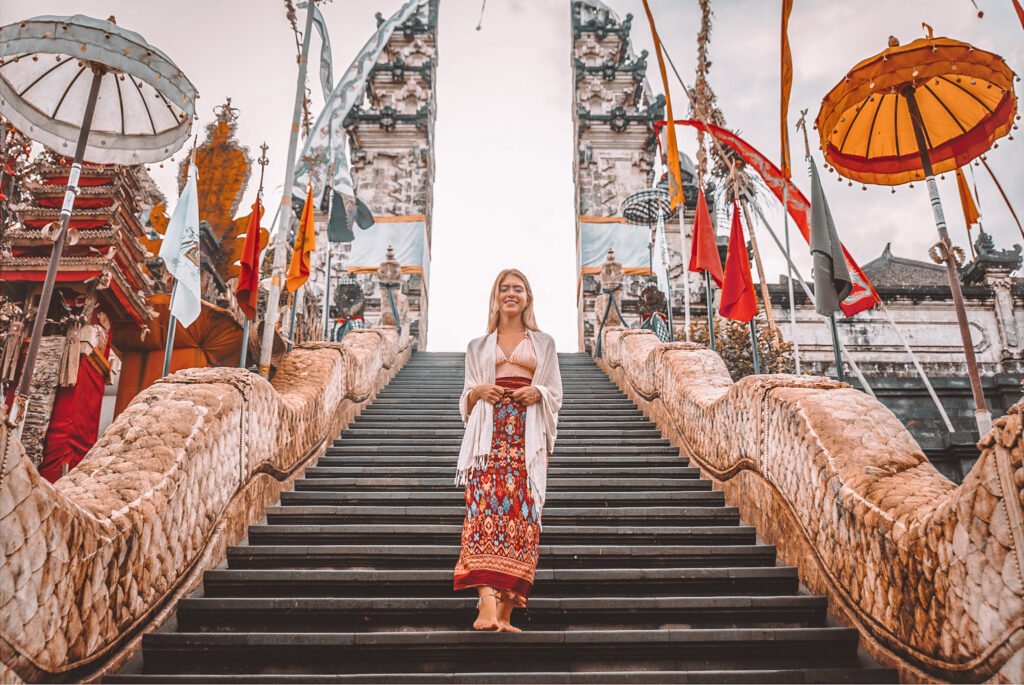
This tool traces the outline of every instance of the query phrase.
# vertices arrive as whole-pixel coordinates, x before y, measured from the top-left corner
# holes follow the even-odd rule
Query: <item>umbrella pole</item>
[[[239,367],[243,369],[247,367],[247,350],[250,333],[250,325],[251,323],[248,317],[244,317],[242,339],[240,355]]]
[[[71,213],[78,190],[78,183],[87,142],[91,128],[100,86],[105,70],[93,65],[93,76],[67,184],[59,221],[60,225],[53,245],[49,262],[29,340],[29,347],[19,383],[7,419],[8,426],[19,430],[27,412],[32,380],[56,280],[60,260],[67,235]]]
[[[760,375],[761,371],[758,347],[758,337],[754,317],[749,322],[751,343],[752,345],[752,358],[755,375]]]
[[[713,352],[716,352],[716,344],[714,320],[713,295],[711,281],[711,276],[709,272],[704,270],[707,305],[709,338],[710,348]]]
[[[949,236],[929,154],[922,116],[917,104],[913,87],[908,87],[903,91],[908,107],[920,155],[931,202],[935,222],[939,237],[939,246],[945,264],[964,349],[967,368],[975,406],[975,415],[980,437],[984,437],[992,429],[992,418],[986,404],[962,294],[952,243]]]
[[[839,334],[835,314],[833,313],[829,318],[832,337],[836,368],[837,380],[841,382],[845,382],[845,377],[844,366],[839,343]]]

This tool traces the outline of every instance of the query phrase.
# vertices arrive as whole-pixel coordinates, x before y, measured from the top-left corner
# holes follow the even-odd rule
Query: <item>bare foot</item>
[[[497,596],[494,592],[480,595],[478,602],[479,615],[472,625],[474,630],[482,631],[499,629],[498,616]]]
[[[498,601],[497,614],[497,632],[514,633],[522,632],[522,630],[512,625],[510,621],[511,615],[514,608],[514,597],[511,593],[499,592],[497,597]]]
[[[502,633],[520,633],[523,631],[519,628],[514,626],[510,623],[506,621],[500,621],[497,626],[497,632]]]

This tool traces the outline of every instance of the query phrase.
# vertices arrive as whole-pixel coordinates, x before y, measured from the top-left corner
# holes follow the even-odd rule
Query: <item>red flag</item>
[[[810,203],[796,185],[783,177],[781,171],[762,154],[737,135],[713,124],[708,124],[695,120],[677,120],[677,124],[690,126],[711,134],[721,142],[736,151],[762,178],[770,190],[781,202],[784,198],[784,187],[788,185],[788,205],[786,209],[793,218],[805,240],[810,241]],[[866,275],[844,246],[843,252],[854,282],[850,294],[839,304],[847,318],[870,308],[881,301]]]
[[[707,272],[719,287],[723,286],[724,276],[715,237],[715,233],[703,189],[699,190],[692,240],[689,272]]]
[[[751,321],[757,313],[758,307],[742,225],[740,220],[738,207],[734,201],[734,208],[719,312],[721,316],[732,320],[746,322]]]
[[[259,262],[261,235],[260,221],[264,211],[258,196],[256,202],[252,207],[240,262],[241,268],[236,290],[236,296],[239,307],[250,321],[255,319],[258,299],[260,268]]]
[[[309,186],[299,225],[296,234],[292,256],[286,280],[286,287],[289,293],[293,293],[308,280],[311,272],[310,253],[315,250],[314,204],[312,186]]]

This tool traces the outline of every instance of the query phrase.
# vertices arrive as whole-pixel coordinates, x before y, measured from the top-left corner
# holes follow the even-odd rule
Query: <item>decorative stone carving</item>
[[[869,396],[846,385],[821,378],[784,375],[751,376],[733,384],[721,358],[702,346],[688,343],[661,344],[650,332],[614,329],[604,332],[602,367],[700,468],[717,480],[729,503],[739,506],[742,518],[756,527],[768,543],[777,545],[782,561],[799,566],[801,579],[812,592],[828,595],[832,612],[861,631],[863,645],[882,663],[900,667],[903,681],[1024,682],[1024,580],[1024,401],[1014,406],[980,442],[981,457],[961,487],[953,484],[933,468],[907,430],[891,412]]]
[[[401,292],[401,284],[402,276],[400,263],[395,259],[393,247],[389,245],[386,254],[385,260],[381,262],[377,272],[377,280],[381,287],[381,326],[395,326],[407,334],[408,324],[409,301],[407,296]],[[395,313],[399,314],[396,321]]]
[[[624,276],[624,270],[622,264],[615,257],[613,249],[609,248],[606,259],[601,269],[600,279],[602,293],[596,297],[594,310],[595,318],[595,327],[599,328],[604,320],[604,327],[615,326],[628,326],[622,315],[622,284]]]
[[[14,673],[25,681],[60,680],[74,669],[74,680],[97,680],[102,663],[123,663],[139,645],[129,641],[139,626],[152,630],[163,609],[197,584],[203,571],[220,563],[229,545],[244,537],[247,524],[257,522],[295,475],[326,446],[408,359],[411,349],[392,329],[351,330],[342,343],[313,343],[298,347],[284,358],[272,382],[238,368],[191,369],[173,374],[142,392],[105,432],[77,468],[52,486],[45,482],[26,457],[21,443],[0,421],[0,548],[4,557],[0,569],[0,674]]]

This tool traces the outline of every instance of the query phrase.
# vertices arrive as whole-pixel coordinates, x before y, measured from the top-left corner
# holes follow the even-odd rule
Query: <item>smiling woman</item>
[[[465,484],[466,515],[463,528],[461,554],[455,569],[454,590],[477,589],[479,615],[473,626],[475,630],[520,631],[509,622],[514,608],[526,606],[537,565],[541,517],[546,491],[547,457],[553,447],[562,394],[561,379],[553,339],[538,329],[533,312],[533,294],[526,276],[514,268],[500,271],[491,290],[488,334],[470,342],[466,355],[465,385],[460,402],[461,415],[467,426],[459,457],[457,482]]]

